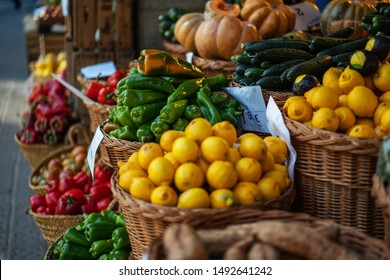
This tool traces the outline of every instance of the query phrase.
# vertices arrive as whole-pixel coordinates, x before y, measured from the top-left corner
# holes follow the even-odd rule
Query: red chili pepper
[[[61,193],[57,192],[52,192],[45,194],[45,198],[46,204],[48,208],[54,211],[56,207],[61,196]]]
[[[36,194],[36,195],[31,196],[29,200],[31,209],[34,212],[36,212],[38,208],[38,207],[42,206],[46,206],[45,196],[44,195],[40,195]]]
[[[98,102],[102,104],[113,105],[117,104],[116,103],[116,97],[115,88],[110,86],[108,86],[103,88],[99,91],[98,98]]]
[[[46,185],[45,187],[45,191],[48,193],[53,192],[59,192],[59,181],[57,180],[49,180]]]
[[[112,194],[111,188],[103,185],[101,186],[92,187],[90,190],[91,195],[93,200],[98,201],[102,200],[103,198],[111,196]]]
[[[98,101],[98,96],[99,92],[103,87],[104,89],[104,84],[98,82],[92,81],[91,81],[85,93],[86,96],[95,101]]]
[[[106,210],[111,202],[112,200],[112,198],[111,197],[108,197],[104,198],[96,203],[98,213],[99,212],[103,211],[101,210]]]
[[[49,121],[48,119],[43,117],[44,118],[38,118],[34,123],[34,127],[35,131],[43,133],[45,133],[49,127]]]
[[[94,174],[95,180],[102,182],[110,181],[112,175],[114,171],[114,169],[104,164],[98,164],[94,169]]]
[[[59,186],[59,191],[60,193],[64,193],[72,189],[75,189],[76,187],[75,183],[72,177],[64,177],[60,179]]]
[[[86,202],[81,207],[81,213],[84,213],[89,214],[93,212],[97,212],[97,208],[96,203],[90,196],[86,196]]]
[[[87,175],[84,171],[80,171],[74,175],[73,178],[74,183],[77,188],[84,189],[85,185],[86,185],[90,182],[90,178],[88,174]]]
[[[85,204],[86,199],[82,190],[75,188],[66,192],[59,198],[58,203],[55,210],[55,214],[64,215],[72,215],[79,214],[81,209],[81,205]]]

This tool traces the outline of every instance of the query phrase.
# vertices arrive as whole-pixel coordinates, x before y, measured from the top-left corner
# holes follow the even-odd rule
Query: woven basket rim
[[[220,70],[230,72],[235,70],[236,69],[236,65],[231,61],[219,59],[209,59],[194,55],[192,59],[192,63],[196,66],[200,68],[202,70],[211,70],[215,71],[216,70]]]
[[[103,138],[107,139],[112,142],[118,144],[126,146],[133,145],[140,145],[144,144],[144,142],[136,141],[130,141],[116,138],[112,136],[105,132],[103,128],[104,124],[108,122],[110,120],[105,120],[99,127],[103,135]]]
[[[168,52],[182,54],[184,54],[188,51],[180,44],[174,43],[166,40],[165,38],[163,41],[163,46]]]
[[[31,210],[33,209],[29,208],[28,209],[28,214],[35,218],[46,219],[52,219],[54,218],[59,220],[72,219],[83,219],[83,215],[82,214],[74,215],[45,215],[39,214]]]

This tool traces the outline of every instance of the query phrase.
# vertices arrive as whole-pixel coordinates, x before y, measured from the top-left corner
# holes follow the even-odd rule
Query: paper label
[[[249,86],[247,87],[228,87],[224,89],[229,95],[240,103],[244,109],[243,115],[239,119],[239,124],[244,130],[249,131],[253,131],[265,133],[269,133],[267,125],[266,107],[264,99],[261,90],[260,86]]]
[[[311,27],[319,24],[320,22],[321,14],[317,7],[312,4],[308,2],[303,2],[301,3],[289,6],[295,11],[296,17],[295,29],[302,31],[307,30]]]
[[[294,168],[296,160],[296,152],[294,148],[291,143],[290,137],[290,133],[286,126],[282,115],[280,110],[276,104],[272,96],[270,96],[266,112],[268,123],[268,127],[272,135],[280,137],[287,145],[289,150],[288,172],[290,180],[294,183]]]
[[[104,136],[103,135],[102,130],[101,132],[99,125],[96,130],[93,138],[88,149],[88,155],[87,153],[88,158],[87,159],[90,170],[92,177],[93,180],[94,178],[94,170],[95,158],[97,150]]]
[[[65,87],[78,97],[87,103],[94,103],[96,102],[89,98],[79,90],[61,78],[54,74],[52,74],[53,78],[57,80],[59,82]]]
[[[113,61],[108,61],[110,62],[106,62],[88,66],[81,68],[80,72],[85,78],[90,79],[94,79],[98,77],[108,77],[116,71],[116,69],[115,65]]]
[[[192,52],[187,52],[186,55],[186,61],[190,63],[192,63],[194,53]]]

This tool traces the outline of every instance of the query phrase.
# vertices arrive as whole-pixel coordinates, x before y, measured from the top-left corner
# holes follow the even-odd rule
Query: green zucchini
[[[244,76],[245,70],[250,68],[254,68],[253,67],[252,65],[238,64],[235,69],[235,73],[236,73],[241,76]]]
[[[346,38],[350,37],[353,33],[354,32],[354,28],[352,27],[346,27],[346,28],[339,30],[335,32],[331,33],[326,36],[328,38]]]
[[[388,20],[383,20],[377,21],[373,23],[372,28],[377,32],[381,32],[386,35],[390,34],[390,19]]]
[[[317,53],[318,52],[322,50],[331,48],[337,46],[342,45],[342,44],[354,41],[355,40],[350,39],[340,38],[320,37],[316,37],[318,38],[313,39],[311,43],[310,48],[311,52]]]
[[[364,49],[365,46],[368,40],[368,38],[361,38],[363,39],[358,39],[351,42],[345,43],[341,45],[337,46],[327,49],[318,52],[316,56],[319,57],[327,55],[332,56],[339,54],[343,54],[342,53],[355,51],[360,49]]]
[[[370,12],[372,13],[365,14],[362,18],[362,23],[372,24],[373,22],[373,18],[378,15],[380,15],[380,13],[378,12]]]
[[[386,2],[377,2],[373,4],[375,8],[379,11],[382,7],[385,7],[390,6],[390,3]]]
[[[313,75],[317,77],[321,77],[323,73],[327,70],[332,66],[333,66],[333,61],[332,57],[328,55],[324,55],[324,56],[317,57],[301,63],[290,68],[286,74],[286,79],[290,82],[294,82],[297,77],[304,74],[309,74]]]
[[[380,63],[379,59],[376,55],[371,52],[364,50],[361,50],[357,51],[351,56],[350,61],[350,67],[355,70],[359,72],[364,77],[372,75],[376,72],[379,67]]]
[[[337,67],[343,69],[349,66],[349,61],[341,61],[337,63]]]
[[[286,70],[292,67],[293,66],[303,62],[307,60],[303,59],[293,59],[295,60],[291,60],[279,63],[280,64],[276,64],[270,67],[263,72],[263,77],[268,76],[280,75],[281,74]]]
[[[296,49],[288,48],[278,48],[276,49],[270,49],[262,51],[257,53],[253,59],[251,61],[253,66],[260,66],[262,61],[281,62],[294,59],[310,59],[314,56],[306,51]]]
[[[261,78],[264,71],[265,70],[260,68],[254,67],[252,67],[245,70],[244,77],[249,78],[256,80],[260,79]]]
[[[244,77],[242,78],[237,81],[240,85],[245,86],[251,86],[255,84],[256,82],[256,80],[250,78]]]
[[[387,16],[390,10],[390,5],[386,5],[388,6],[383,6],[379,9],[379,13],[382,15]]]
[[[373,23],[378,22],[376,21],[386,20],[390,20],[390,18],[387,17],[383,15],[377,15],[373,17],[372,22]]]
[[[254,54],[262,51],[270,49],[283,48],[289,48],[298,50],[309,51],[309,44],[306,42],[302,40],[290,40],[277,39],[273,40],[269,40],[259,41],[257,42],[244,47],[244,48],[246,52]]]
[[[292,86],[292,92],[296,95],[303,96],[305,92],[315,87],[321,86],[320,85],[320,83],[316,77],[312,75],[308,74],[304,74],[299,76],[298,76],[295,80]]]
[[[252,57],[250,56],[246,53],[242,53],[240,54],[234,55],[231,57],[231,61],[236,63],[250,65],[250,61]]]
[[[350,57],[355,52],[346,52],[348,53],[344,53],[336,55],[332,57],[334,62],[335,63],[337,64],[338,62],[345,61],[349,61]]]
[[[256,85],[259,85],[262,89],[275,90],[280,90],[291,91],[292,85],[292,83],[286,81],[282,81],[281,77],[278,75],[274,76],[263,77],[256,82]]]
[[[273,65],[275,64],[269,61],[263,61],[260,66],[260,68],[265,69],[267,69]]]
[[[366,50],[377,55],[380,61],[381,61],[385,60],[388,56],[390,51],[390,37],[385,36],[381,35],[376,35],[372,37],[371,37],[367,43],[365,47],[365,51]]]

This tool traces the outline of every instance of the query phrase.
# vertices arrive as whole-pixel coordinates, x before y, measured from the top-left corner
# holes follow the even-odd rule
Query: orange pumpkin
[[[259,38],[256,27],[250,23],[242,21],[236,17],[232,16],[226,16],[218,15],[210,19],[203,21],[198,28],[195,35],[195,44],[197,52],[201,57],[211,59],[219,59],[230,60],[232,55],[242,53],[241,44],[253,40],[259,40]]]
[[[204,20],[203,13],[187,13],[180,17],[175,26],[174,31],[174,35],[178,42],[188,51],[194,52],[196,51],[195,42],[195,34],[199,26]]]
[[[260,36],[265,39],[281,36],[293,30],[294,29],[296,17],[294,12],[289,6],[282,4],[271,4],[265,0],[246,0],[243,5],[241,12],[241,17],[242,19],[254,24],[257,28]]]
[[[237,4],[228,4],[223,0],[211,0],[205,3],[204,19],[209,19],[217,15],[229,15],[238,17],[240,14],[241,7]]]

